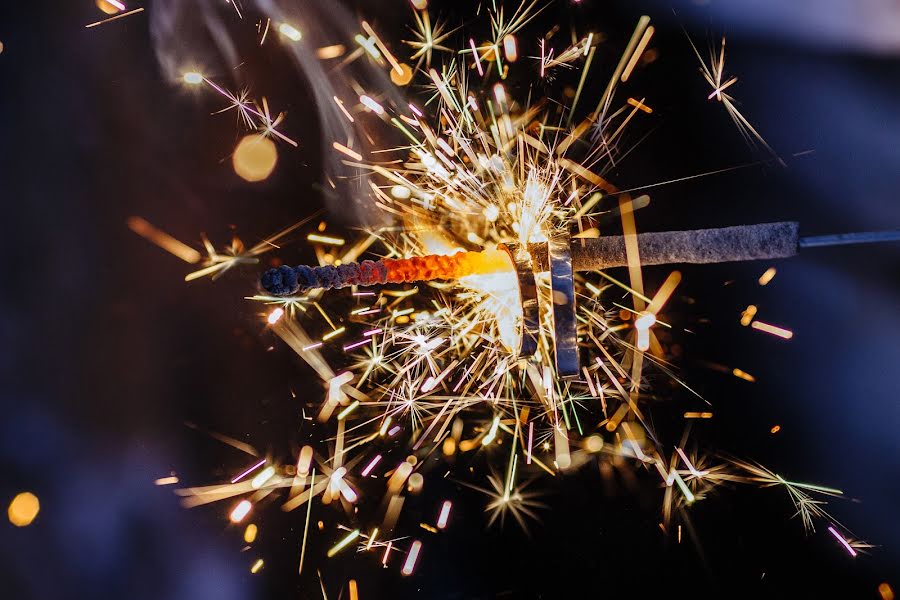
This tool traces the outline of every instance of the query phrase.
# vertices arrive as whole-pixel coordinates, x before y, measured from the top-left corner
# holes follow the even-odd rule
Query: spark
[[[302,39],[302,35],[300,31],[293,26],[287,23],[281,23],[278,29],[280,33],[289,39],[294,42],[298,42]]]
[[[777,272],[775,267],[770,267],[760,276],[758,281],[759,285],[764,286],[771,282],[774,278]]]
[[[241,480],[261,466],[267,462],[267,459],[262,459],[233,478],[231,481],[232,484],[236,483]]]
[[[751,328],[785,339],[791,339],[793,336],[793,332],[783,328],[756,320],[751,323]]]
[[[724,91],[737,82],[737,77],[731,77],[723,82],[725,70],[725,37],[723,36],[718,53],[714,48],[710,48],[710,60],[708,65],[704,60],[692,40],[688,38],[691,47],[701,66],[701,72],[704,78],[713,90],[708,97],[709,101],[715,97],[724,107],[741,134],[750,146],[758,144],[764,147],[781,165],[785,164],[759,133],[736,107],[734,98]]]
[[[412,543],[410,550],[404,563],[401,572],[403,575],[408,576],[412,574],[416,565],[422,544],[420,541],[416,540]]]
[[[360,536],[360,532],[357,528],[356,530],[354,530],[336,544],[327,552],[327,556],[331,558],[356,539]]]
[[[343,246],[346,242],[344,239],[330,236],[326,236],[317,234],[309,234],[306,240],[314,242],[337,246]]]
[[[383,107],[380,104],[370,97],[366,95],[362,95],[360,98],[360,102],[369,110],[379,115],[383,115],[385,111]]]
[[[845,547],[848,552],[852,557],[856,557],[857,553],[854,549],[848,542],[833,526],[829,526],[828,531]]]
[[[267,321],[269,325],[273,325],[279,321],[283,317],[285,313],[284,309],[279,307],[273,310],[267,317]]]
[[[147,240],[184,261],[193,264],[199,262],[202,258],[201,254],[197,251],[155,227],[144,219],[139,217],[130,217],[127,221],[127,225],[131,230]]]
[[[361,473],[361,477],[368,477],[374,468],[380,461],[383,457],[379,454],[375,456],[363,470]]]
[[[230,513],[229,518],[232,523],[239,523],[248,515],[253,505],[247,500],[241,500]]]
[[[204,78],[202,74],[198,72],[185,72],[182,77],[185,84],[192,85],[199,85],[204,82]]]
[[[438,519],[436,525],[437,529],[444,529],[447,525],[449,518],[450,512],[452,505],[451,501],[448,500],[443,502]]]
[[[136,14],[143,12],[145,10],[142,6],[141,8],[137,8],[127,12],[117,14],[109,18],[86,25],[85,24],[85,28],[92,28]]]

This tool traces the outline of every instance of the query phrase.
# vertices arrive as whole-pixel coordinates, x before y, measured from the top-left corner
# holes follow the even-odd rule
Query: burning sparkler
[[[594,32],[573,33],[573,43],[557,53],[542,36],[535,51],[542,79],[554,67],[582,68],[578,88],[568,104],[531,96],[527,102],[503,84],[512,67],[526,52],[521,32],[541,11],[537,2],[527,2],[508,12],[492,3],[488,41],[432,19],[425,2],[414,2],[414,33],[408,65],[368,22],[360,22],[356,48],[342,62],[369,61],[402,87],[417,75],[432,99],[424,104],[384,101],[381,91],[357,85],[359,104],[333,94],[328,101],[355,128],[362,120],[406,141],[369,153],[343,138],[328,141],[346,165],[367,174],[371,204],[390,225],[373,227],[355,242],[320,231],[307,237],[317,250],[320,265],[276,266],[263,275],[260,300],[275,306],[264,316],[268,326],[319,376],[323,393],[308,426],[327,433],[323,443],[305,445],[289,460],[260,459],[228,483],[179,491],[190,506],[230,499],[229,519],[238,524],[276,491],[284,490],[283,510],[305,509],[300,567],[303,571],[313,499],[346,509],[327,558],[356,549],[408,576],[428,554],[423,541],[386,537],[402,523],[403,509],[425,486],[424,458],[482,452],[504,468],[488,477],[490,488],[466,483],[490,496],[490,522],[512,515],[522,526],[544,506],[520,479],[523,472],[553,476],[591,461],[626,460],[660,477],[665,526],[677,518],[678,510],[703,499],[713,487],[727,481],[784,487],[808,530],[817,519],[833,523],[828,530],[855,555],[854,548],[821,506],[821,496],[840,496],[839,490],[789,481],[751,462],[718,461],[659,439],[647,418],[645,373],[650,369],[674,377],[657,330],[672,327],[664,312],[681,278],[675,271],[656,292],[645,288],[642,266],[783,258],[817,245],[898,239],[897,233],[799,238],[797,223],[776,223],[684,232],[638,233],[633,215],[650,201],[617,189],[606,177],[611,166],[627,154],[622,139],[627,125],[654,111],[645,98],[620,94],[620,85],[634,85],[655,30],[643,16],[595,107],[585,115],[578,111],[599,36]],[[266,101],[259,105],[191,70],[182,79],[187,85],[205,85],[233,107],[245,126],[291,146],[298,144],[277,129],[284,117],[271,118]],[[252,263],[299,227],[301,222],[248,249],[236,240],[224,256],[204,240],[208,257],[188,279],[220,275],[238,265]],[[737,79],[724,74],[724,42],[702,74],[743,132],[765,143],[726,93]],[[192,263],[202,258],[143,221],[132,221],[134,230]],[[452,525],[448,499],[421,528],[436,533]],[[744,312],[747,325],[788,339],[789,331],[755,320],[755,306]],[[324,60],[343,55],[348,39],[311,51]],[[621,234],[600,234],[601,216],[619,215]],[[300,46],[302,27],[280,25],[280,33]],[[610,288],[625,290],[630,306],[606,298]],[[357,512],[368,496],[382,498],[377,509]],[[605,271],[611,267],[627,267],[627,282]],[[368,491],[373,476],[385,480],[378,493]],[[263,35],[282,15],[268,13]],[[712,418],[712,412],[687,412],[684,418]],[[359,260],[370,249],[382,256]],[[323,299],[323,289],[343,291]]]

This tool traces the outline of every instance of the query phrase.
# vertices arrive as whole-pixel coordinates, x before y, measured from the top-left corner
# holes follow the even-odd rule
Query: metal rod
[[[798,244],[800,248],[807,248],[859,244],[891,242],[895,242],[900,241],[900,230],[894,230],[890,231],[868,232],[861,232],[813,236],[809,236],[800,238]]]

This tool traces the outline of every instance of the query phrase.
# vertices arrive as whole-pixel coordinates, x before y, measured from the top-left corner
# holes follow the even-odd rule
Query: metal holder
[[[531,255],[519,245],[501,245],[502,249],[506,251],[515,267],[518,283],[520,305],[522,312],[518,353],[519,357],[528,357],[534,355],[537,349],[537,341],[540,328],[540,321],[538,295]]]
[[[576,302],[572,257],[569,239],[565,236],[559,236],[549,240],[547,244],[551,283],[551,298],[553,322],[555,355],[557,375],[564,378],[578,377],[580,365],[577,341]]]

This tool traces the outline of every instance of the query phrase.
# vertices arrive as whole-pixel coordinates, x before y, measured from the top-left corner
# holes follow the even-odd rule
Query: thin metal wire
[[[900,230],[889,230],[891,231],[867,232],[861,232],[814,236],[801,237],[798,242],[799,248],[806,248],[858,244],[875,243],[896,242],[900,241]]]

